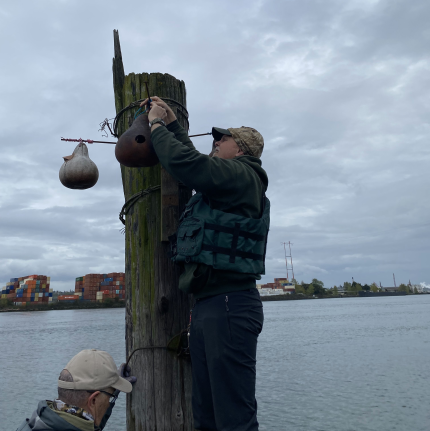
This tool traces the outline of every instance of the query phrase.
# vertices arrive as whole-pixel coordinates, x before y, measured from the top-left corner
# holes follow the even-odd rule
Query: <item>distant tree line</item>
[[[325,288],[323,282],[315,278],[308,284],[303,281],[299,283],[294,279],[291,281],[296,285],[295,290],[297,294],[308,296],[327,297],[338,297],[340,291],[344,292],[346,295],[357,296],[359,291],[365,291],[378,292],[383,290],[375,282],[370,285],[366,284],[363,285],[354,281],[352,283],[344,282],[343,285],[336,286],[336,285],[331,288]],[[399,287],[398,291],[403,291],[409,294],[417,294],[418,292],[417,288],[402,283]]]
[[[291,280],[296,286],[295,288],[296,294],[300,294],[308,296],[323,296],[327,295],[327,289],[324,288],[324,283],[318,279],[314,278],[311,282],[310,284],[306,284],[303,280],[299,285],[295,279]]]

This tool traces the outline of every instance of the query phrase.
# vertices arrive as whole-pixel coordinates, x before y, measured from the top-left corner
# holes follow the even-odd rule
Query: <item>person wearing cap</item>
[[[168,105],[157,97],[152,97],[149,114],[152,144],[161,164],[176,179],[196,191],[181,217],[177,234],[171,238],[171,258],[183,268],[179,280],[179,288],[197,299],[192,314],[190,341],[193,383],[192,403],[195,429],[209,431],[258,431],[257,406],[255,395],[257,338],[262,329],[264,319],[262,305],[255,283],[264,272],[264,263],[269,222],[270,203],[265,195],[269,180],[260,160],[264,145],[263,136],[252,127],[227,128],[213,127],[214,148],[208,156],[198,152]]]
[[[37,410],[32,414],[31,418],[24,421],[17,431],[91,431],[103,429],[110,416],[116,400],[120,392],[130,393],[136,378],[129,375],[130,369],[123,364],[118,371],[113,359],[107,352],[94,349],[88,349],[80,352],[72,358],[61,372],[58,381],[58,398],[53,401],[46,400],[39,402]]]

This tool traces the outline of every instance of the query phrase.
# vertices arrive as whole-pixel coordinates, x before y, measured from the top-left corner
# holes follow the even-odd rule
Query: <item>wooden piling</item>
[[[126,217],[125,243],[126,305],[126,350],[127,356],[137,347],[166,346],[171,337],[187,326],[191,304],[189,298],[178,289],[179,270],[168,258],[169,245],[166,237],[176,230],[179,216],[191,195],[191,191],[181,186],[159,165],[148,168],[128,168],[121,165],[121,171],[125,200],[139,191],[161,184],[161,190],[157,190],[143,197],[133,205]],[[177,358],[175,354],[161,349],[136,351],[130,362],[132,373],[138,378],[131,394],[127,396],[127,431],[192,431],[191,388],[191,367],[189,361]],[[114,30],[113,79],[116,113],[136,100],[146,98],[145,80],[149,83],[149,95],[171,98],[186,106],[185,83],[168,74],[154,73],[124,74],[118,31]],[[123,133],[132,123],[134,110],[128,110],[119,123],[118,134]],[[180,123],[186,127],[185,118],[178,116]]]

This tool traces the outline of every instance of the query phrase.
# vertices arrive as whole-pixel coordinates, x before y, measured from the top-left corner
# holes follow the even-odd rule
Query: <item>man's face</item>
[[[212,157],[218,157],[224,159],[232,159],[238,156],[243,155],[243,152],[239,148],[239,147],[235,141],[232,136],[224,135],[219,141],[215,141],[215,151]]]

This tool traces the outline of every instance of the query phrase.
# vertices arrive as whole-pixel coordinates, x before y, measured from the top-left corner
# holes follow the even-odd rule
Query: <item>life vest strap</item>
[[[202,250],[206,251],[210,251],[214,253],[226,254],[227,255],[231,256],[231,248],[228,248],[210,245],[204,244],[202,244]],[[264,255],[249,252],[241,251],[236,249],[235,255],[239,257],[244,258],[255,260],[259,260],[264,261]]]
[[[232,228],[214,224],[206,223],[205,224],[205,229],[215,230],[215,231],[232,234],[233,236],[235,233],[235,228]],[[247,239],[251,239],[257,241],[264,241],[266,237],[265,235],[261,235],[241,230],[239,230],[239,234],[238,235]]]

